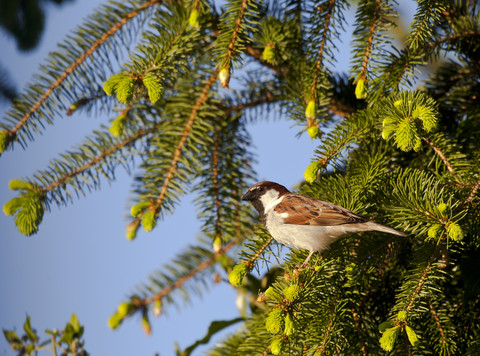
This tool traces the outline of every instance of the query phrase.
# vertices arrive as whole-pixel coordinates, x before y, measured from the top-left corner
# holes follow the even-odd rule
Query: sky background
[[[129,211],[128,198],[133,177],[120,168],[116,172],[117,181],[110,185],[104,181],[100,189],[60,209],[55,206],[45,216],[36,235],[26,237],[17,232],[12,218],[0,213],[0,327],[4,329],[16,329],[21,335],[26,313],[30,314],[32,325],[43,339],[45,328],[62,328],[75,312],[85,329],[86,350],[92,355],[174,355],[175,341],[183,349],[204,336],[211,321],[232,319],[239,315],[235,302],[236,291],[227,282],[216,285],[202,298],[193,298],[193,305],[170,310],[168,314],[152,320],[153,335],[149,337],[145,335],[136,316],[128,319],[115,332],[108,328],[107,321],[118,305],[138,283],[146,281],[148,276],[177,254],[189,243],[194,243],[200,227],[191,196],[184,197],[173,216],[167,216],[150,234],[140,230],[135,242],[126,241],[125,235],[126,215]],[[0,157],[0,206],[17,195],[8,189],[8,182],[12,179],[30,176],[38,170],[47,167],[48,162],[62,152],[80,143],[84,136],[108,121],[108,117],[90,117],[81,114],[59,118],[23,150],[18,144]],[[260,121],[248,127],[257,156],[256,170],[259,180],[273,180],[291,188],[303,179],[303,172],[310,162],[317,144],[306,135],[295,137],[298,130],[288,121]],[[0,31],[1,63],[9,69],[18,89],[23,88],[50,51],[55,50],[57,44],[103,1],[97,0],[78,0],[60,7],[48,6],[46,28],[39,46],[29,53],[18,53],[14,41]],[[337,70],[348,70],[348,37],[341,46]],[[5,339],[0,334],[0,356],[14,355]],[[0,113],[2,117],[8,107],[0,104]],[[50,355],[50,351],[39,355]]]

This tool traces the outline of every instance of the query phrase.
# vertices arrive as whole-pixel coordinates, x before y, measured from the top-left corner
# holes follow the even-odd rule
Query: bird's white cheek
[[[274,191],[269,191],[263,195],[260,199],[263,205],[264,209],[264,213],[266,214],[271,210],[275,208],[283,199],[283,196],[279,198],[279,196],[278,192]]]

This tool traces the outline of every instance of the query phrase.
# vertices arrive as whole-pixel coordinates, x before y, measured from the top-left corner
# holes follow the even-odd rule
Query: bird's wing
[[[326,202],[299,194],[287,194],[284,198],[277,206],[274,210],[280,214],[287,213],[283,217],[286,224],[308,225],[321,226],[329,226],[365,222],[366,220],[344,208],[331,203]]]

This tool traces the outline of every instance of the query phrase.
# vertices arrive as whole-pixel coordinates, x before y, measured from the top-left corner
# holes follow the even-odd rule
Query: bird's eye
[[[264,192],[265,190],[265,188],[263,187],[258,187],[257,190],[259,192]]]

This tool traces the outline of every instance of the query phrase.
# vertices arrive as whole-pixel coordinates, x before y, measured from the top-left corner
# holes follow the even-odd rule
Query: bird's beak
[[[247,191],[242,197],[241,199],[246,201],[250,201],[255,199],[255,195],[251,191]]]

